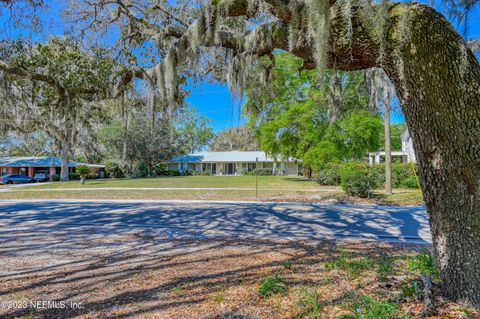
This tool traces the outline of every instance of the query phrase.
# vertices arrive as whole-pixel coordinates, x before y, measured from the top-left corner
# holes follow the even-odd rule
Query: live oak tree
[[[60,151],[60,156],[62,161],[60,181],[68,180],[68,160],[71,155],[79,133],[83,129],[88,129],[96,121],[101,121],[104,116],[102,104],[100,100],[109,95],[113,85],[114,61],[101,50],[94,50],[90,53],[84,52],[77,41],[66,38],[51,38],[48,43],[31,45],[20,42],[12,43],[1,48],[3,59],[0,63],[0,70],[3,76],[2,80],[9,89],[2,92],[3,97],[2,105],[11,109],[16,114],[14,130],[33,131],[45,132]]]
[[[261,149],[269,154],[274,158],[281,159],[294,157],[303,161],[303,169],[305,176],[309,177],[329,161],[361,160],[367,151],[378,150],[381,133],[378,128],[378,117],[372,112],[367,112],[368,104],[368,95],[361,72],[325,71],[320,79],[314,70],[297,72],[303,61],[285,52],[275,54],[275,64],[273,68],[273,81],[266,86],[256,81],[250,81],[246,92],[247,100],[243,109],[249,116],[250,125],[255,126]]]
[[[127,145],[126,157],[127,161],[146,165],[147,170],[146,174],[149,176],[153,174],[155,166],[164,163],[176,155],[180,154],[181,150],[185,148],[185,141],[176,130],[169,119],[162,119],[158,121],[156,125],[152,127],[149,119],[144,115],[134,119],[131,124],[126,136],[127,140]]]
[[[259,150],[259,145],[253,129],[247,125],[240,126],[228,128],[218,133],[214,138],[209,146],[209,151],[255,151]]]
[[[215,137],[215,135],[211,126],[212,120],[202,115],[193,107],[184,107],[175,118],[175,125],[180,135],[185,141],[185,153],[192,153],[200,151],[210,144]]]

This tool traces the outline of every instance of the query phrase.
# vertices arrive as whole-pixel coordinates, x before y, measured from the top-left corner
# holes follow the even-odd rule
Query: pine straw
[[[48,309],[38,310],[28,318],[188,318],[291,318],[302,310],[297,302],[303,286],[317,289],[326,319],[332,317],[345,309],[345,304],[365,294],[378,298],[399,298],[399,283],[405,275],[403,257],[416,253],[421,247],[362,242],[264,240],[225,238],[203,240],[193,239],[172,239],[150,236],[144,233],[94,233],[90,231],[58,231],[47,234],[18,232],[14,238],[0,243],[0,256],[1,300],[71,300],[82,303],[83,309]],[[327,269],[325,262],[335,260],[341,254],[349,254],[355,258],[370,258],[374,260],[387,256],[400,258],[389,278],[382,281],[374,268],[362,271],[359,275],[353,275],[338,269]],[[263,298],[257,290],[263,279],[275,273],[284,279],[288,288],[287,293]],[[445,303],[439,308],[443,316],[431,318],[461,318],[456,305]],[[402,301],[402,309],[412,315],[421,311],[422,301]],[[0,309],[0,318],[17,317],[30,314],[30,310],[14,309]]]

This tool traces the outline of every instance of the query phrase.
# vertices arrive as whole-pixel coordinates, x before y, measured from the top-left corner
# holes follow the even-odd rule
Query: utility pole
[[[384,122],[385,144],[385,189],[387,194],[390,195],[392,194],[392,168],[391,145],[391,139],[390,114],[391,108],[390,103],[391,101],[390,94],[387,93],[384,99],[384,115],[385,117]]]
[[[258,157],[256,157],[256,164],[255,168],[256,174],[256,198],[258,198]]]

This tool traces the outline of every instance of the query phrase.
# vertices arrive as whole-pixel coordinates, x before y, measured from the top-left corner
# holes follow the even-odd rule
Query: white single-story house
[[[416,158],[414,150],[413,145],[412,139],[409,133],[408,129],[403,132],[402,137],[402,150],[398,151],[391,151],[392,157],[401,157],[403,162],[408,163],[412,163],[410,162],[416,163]],[[381,163],[381,157],[385,157],[385,152],[373,152],[369,153],[369,161],[370,165],[377,164]]]
[[[171,160],[167,163],[167,169],[172,170],[178,170],[182,172],[189,170],[194,170],[200,173],[207,170],[214,175],[242,175],[247,172],[256,170],[256,163],[258,158],[258,169],[271,169],[273,174],[278,175],[298,175],[302,172],[301,161],[296,159],[290,159],[279,161],[275,160],[262,151],[236,151],[214,152],[205,151],[176,157]]]
[[[61,159],[56,157],[0,157],[0,175],[13,174],[19,174],[26,175],[32,178],[36,173],[41,172],[48,174],[48,175],[59,174],[61,169]],[[69,168],[69,172],[75,172],[75,168],[80,165],[86,165],[92,168],[93,173],[101,173],[106,166],[98,164],[89,164],[70,161],[68,164]]]

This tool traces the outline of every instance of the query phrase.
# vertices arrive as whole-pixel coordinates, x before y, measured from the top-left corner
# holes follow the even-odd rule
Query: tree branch
[[[0,70],[4,71],[4,72],[22,77],[31,78],[29,79],[40,81],[51,85],[59,88],[59,84],[53,79],[49,77],[39,73],[33,73],[23,69],[17,66],[13,66],[8,64],[5,62],[0,60]]]

